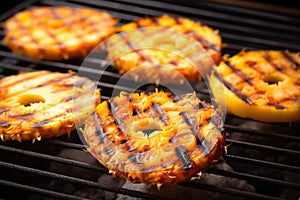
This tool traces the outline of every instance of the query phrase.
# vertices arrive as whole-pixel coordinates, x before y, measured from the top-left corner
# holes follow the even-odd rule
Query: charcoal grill
[[[126,0],[102,1],[86,0],[67,0],[63,1],[53,0],[26,0],[0,15],[1,23],[16,12],[35,6],[53,5],[86,6],[110,12],[114,16],[120,19],[120,24],[125,23],[140,17],[167,14],[174,16],[182,16],[201,21],[215,29],[219,29],[225,44],[222,54],[233,54],[243,49],[251,50],[256,49],[277,49],[295,51],[300,51],[300,14],[296,12],[292,15],[265,11],[252,8],[223,4],[218,1],[178,2],[163,0],[159,1],[149,0],[140,1]],[[249,191],[197,181],[182,183],[181,186],[219,194],[225,199],[239,198],[252,199],[299,199],[300,192],[300,139],[299,134],[300,122],[269,124],[256,122],[228,115],[224,126],[230,135],[227,141],[228,146],[228,152],[224,159],[234,170],[230,170],[213,167],[204,173],[243,180],[255,187],[255,191]],[[162,199],[157,195],[130,189],[126,189],[119,186],[107,186],[98,184],[96,180],[88,179],[75,173],[65,173],[62,169],[71,167],[93,173],[108,173],[107,169],[99,165],[61,156],[59,152],[63,150],[78,150],[83,152],[85,148],[77,134],[73,133],[70,137],[65,136],[35,143],[27,142],[20,143],[13,141],[0,142],[0,199],[88,199],[66,191],[51,187],[50,181],[54,180],[63,185],[71,184],[80,187],[86,187],[101,191],[148,199]],[[69,70],[77,71],[83,60],[76,60],[60,62],[40,61],[14,54],[6,46],[0,44],[0,77],[16,74],[20,71],[48,70],[65,72]],[[98,83],[102,90],[102,99],[108,99],[120,75],[110,67],[103,75],[105,78]],[[102,64],[103,60],[92,57],[85,61],[86,73],[102,73],[100,68],[89,67]],[[48,166],[54,163],[61,169],[54,169]],[[3,40],[4,32],[0,28],[0,36]],[[204,90],[201,95],[208,96],[208,92]]]

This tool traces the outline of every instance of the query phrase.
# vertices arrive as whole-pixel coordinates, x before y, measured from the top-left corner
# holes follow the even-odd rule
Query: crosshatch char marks
[[[223,123],[220,111],[213,108],[213,106],[198,99],[195,94],[186,94],[177,98],[168,93],[155,91],[154,93],[132,93],[130,94],[123,92],[118,96],[103,102],[96,107],[96,111],[86,120],[83,135],[88,145],[88,151],[115,176],[128,179],[133,182],[141,182],[151,184],[171,184],[189,180],[192,176],[196,176],[206,169],[215,161],[221,159],[225,151],[225,135],[222,128]]]
[[[11,75],[0,80],[0,136],[2,140],[16,140],[20,141],[29,140],[33,141],[62,135],[70,132],[75,129],[75,125],[74,118],[82,118],[95,109],[95,105],[90,104],[93,99],[97,104],[100,101],[99,90],[96,90],[96,86],[93,82],[86,78],[76,76],[74,73],[64,73],[45,71],[39,71],[35,72],[24,72],[17,75]],[[75,114],[74,110],[79,110]],[[74,105],[75,100],[78,104]]]
[[[19,54],[38,59],[53,60],[60,60],[76,58],[81,58],[87,55],[96,45],[110,36],[115,32],[115,26],[117,22],[110,14],[93,9],[80,7],[46,6],[41,7],[35,7],[18,13],[7,20],[4,24],[5,35],[4,39],[4,43],[14,51]]]
[[[243,51],[229,58],[224,59],[217,68],[217,71],[212,72],[210,79],[210,85],[217,102],[222,101],[221,97],[217,91],[217,87],[223,84],[225,89],[226,105],[228,112],[244,118],[250,118],[261,121],[268,122],[288,122],[295,121],[300,119],[300,57],[299,53],[294,53],[287,51],[263,50],[258,50],[254,51]]]
[[[178,84],[182,78],[175,74],[174,70],[180,73],[183,77],[189,81],[196,81],[201,80],[201,76],[208,71],[214,65],[219,63],[221,54],[222,40],[217,30],[215,30],[201,23],[185,18],[173,18],[164,14],[163,16],[154,18],[141,18],[120,27],[118,29],[119,36],[108,40],[107,48],[109,55],[109,59],[113,60],[116,68],[118,69],[120,74],[124,74],[134,69],[136,70],[132,75],[135,80],[146,81],[155,79],[160,83],[174,83]],[[191,60],[197,62],[190,63]]]

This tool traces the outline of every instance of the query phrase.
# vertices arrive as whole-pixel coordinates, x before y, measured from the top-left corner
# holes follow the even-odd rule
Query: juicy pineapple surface
[[[4,24],[5,32],[4,43],[14,51],[19,54],[38,59],[55,60],[61,60],[86,56],[96,45],[114,33],[115,29],[116,20],[106,12],[101,12],[94,9],[87,8],[55,6],[45,6],[41,7],[37,7],[22,11],[9,18]]]
[[[219,110],[215,109],[209,104],[198,99],[195,94],[186,94],[179,97],[175,97],[167,93],[161,91],[152,93],[132,93],[130,94],[123,92],[118,96],[103,102],[96,107],[96,112],[86,120],[83,135],[86,141],[89,146],[88,151],[96,158],[116,176],[129,179],[133,182],[141,182],[153,184],[170,184],[185,181],[209,167],[213,161],[220,159],[224,152],[225,138],[223,133],[221,133],[222,125],[222,118]]]
[[[109,58],[113,58],[114,64],[121,75],[133,70],[138,70],[132,75],[135,80],[144,81],[156,79],[159,83],[174,83],[178,84],[178,80],[183,78],[173,72],[176,71],[189,81],[197,81],[201,79],[202,74],[196,69],[197,67],[208,68],[209,69],[200,69],[201,73],[207,72],[212,65],[218,64],[221,54],[221,37],[217,31],[201,23],[185,18],[173,18],[166,15],[154,18],[142,18],[124,25],[118,28],[119,36],[109,41],[107,47],[109,54]],[[208,57],[195,63],[190,63],[188,59],[192,60],[198,57]],[[127,49],[132,53],[125,53]],[[213,64],[205,64],[205,62],[210,62]],[[163,31],[166,29],[171,31]],[[181,37],[177,36],[181,33]],[[191,39],[193,43],[189,42]],[[195,43],[200,46],[194,45]]]
[[[99,91],[97,91],[93,82],[86,78],[76,76],[74,73],[64,73],[45,71],[38,71],[36,72],[26,72],[6,77],[0,80],[0,135],[3,140],[17,140],[19,141],[49,138],[55,136],[59,136],[65,133],[70,133],[75,127],[74,116],[75,116],[74,110],[78,110],[76,116],[80,118],[89,113],[95,109],[95,105],[91,105],[88,100],[92,100],[99,103]],[[74,105],[74,101],[79,102]]]
[[[226,104],[228,112],[244,118],[250,118],[261,121],[270,122],[290,122],[300,119],[300,58],[299,54],[286,51],[264,50],[259,50],[255,51],[243,51],[232,57],[224,59],[217,68],[217,72],[213,72],[210,78],[210,85],[217,102],[222,102],[222,95],[216,91],[221,83],[225,88]]]

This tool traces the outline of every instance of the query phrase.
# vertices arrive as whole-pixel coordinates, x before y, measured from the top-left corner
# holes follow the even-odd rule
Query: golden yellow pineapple
[[[64,73],[45,71],[38,71],[36,72],[25,72],[0,79],[0,136],[2,140],[19,140],[17,141],[29,140],[33,141],[69,133],[75,129],[75,117],[80,121],[85,115],[91,112],[95,109],[95,105],[89,103],[93,99],[95,103],[99,103],[100,99],[99,92],[93,82],[86,78],[76,76],[74,73]],[[74,104],[74,101],[81,103]],[[80,110],[80,112],[73,112],[76,111]]]
[[[226,100],[226,105],[228,112],[244,118],[250,118],[261,121],[270,122],[290,122],[300,119],[300,57],[298,53],[293,53],[286,51],[264,50],[258,50],[256,51],[243,51],[232,57],[224,59],[210,77],[210,85],[217,102],[222,102],[223,98],[222,94],[216,91],[220,84],[224,85]]]
[[[96,113],[87,118],[83,132],[85,140],[89,146],[88,151],[116,176],[129,179],[133,182],[142,182],[152,184],[170,184],[185,181],[198,174],[209,167],[213,161],[218,160],[222,157],[225,149],[225,137],[222,131],[222,116],[219,110],[215,109],[212,105],[198,99],[196,94],[186,94],[179,97],[172,96],[170,93],[161,92],[147,93],[127,93],[123,92],[118,96],[103,102],[96,107]]]
[[[4,43],[14,51],[19,54],[38,59],[57,60],[76,58],[80,58],[86,56],[97,44],[105,39],[115,32],[115,25],[118,21],[105,12],[101,12],[94,9],[74,7],[54,6],[46,6],[42,7],[37,7],[22,11],[9,18],[4,24],[5,34]]]
[[[202,74],[208,72],[214,63],[218,64],[221,54],[222,42],[221,37],[217,31],[201,23],[185,18],[173,18],[164,14],[163,16],[154,18],[142,18],[119,27],[118,32],[121,32],[117,37],[109,39],[107,45],[108,55],[109,59],[113,60],[116,68],[122,74],[136,70],[130,76],[136,80],[143,81],[155,80],[160,83],[174,83],[178,84],[179,80],[186,79],[189,81],[196,81],[200,80]],[[201,74],[198,73],[197,66],[201,68]],[[196,59],[197,63],[191,63],[190,61]],[[201,59],[206,56],[208,58]],[[204,63],[211,62],[211,64]],[[130,53],[125,51],[131,51]],[[186,60],[188,57],[190,60]]]

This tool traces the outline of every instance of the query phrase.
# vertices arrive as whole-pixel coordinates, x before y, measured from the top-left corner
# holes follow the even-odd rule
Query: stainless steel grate
[[[182,183],[181,186],[220,194],[224,194],[224,198],[243,197],[247,199],[298,199],[300,194],[300,142],[299,131],[300,125],[299,121],[289,124],[264,124],[228,115],[226,119],[225,129],[231,134],[228,140],[228,153],[224,158],[225,162],[231,166],[234,170],[221,169],[214,167],[208,170],[205,174],[219,175],[225,177],[244,180],[255,187],[256,192],[217,186],[213,184],[200,182],[192,182]],[[120,20],[120,24],[133,20],[138,17],[168,14],[174,16],[183,16],[200,21],[214,28],[219,29],[225,44],[223,54],[233,54],[243,49],[288,49],[292,51],[299,51],[300,43],[300,17],[267,12],[204,1],[194,2],[185,2],[164,0],[160,1],[148,0],[140,1],[126,0],[102,1],[86,0],[67,0],[63,1],[53,0],[27,0],[4,13],[0,17],[0,23],[18,11],[34,6],[51,5],[86,6],[108,11]],[[70,137],[64,136],[54,139],[34,143],[28,142],[19,143],[10,141],[0,142],[0,197],[7,199],[29,199],[28,194],[35,193],[39,199],[46,199],[50,197],[56,199],[87,199],[70,193],[51,188],[48,183],[53,179],[63,184],[73,184],[109,192],[147,199],[163,199],[156,195],[116,186],[107,186],[99,185],[97,181],[79,177],[75,174],[65,174],[54,171],[48,166],[55,162],[64,168],[72,167],[98,173],[108,173],[108,170],[101,166],[59,156],[59,152],[66,149],[82,151],[86,149],[75,132]],[[0,48],[0,78],[23,71],[31,71],[45,69],[65,72],[69,70],[77,71],[83,60],[76,60],[60,62],[39,61],[17,55],[12,52],[1,43]],[[89,75],[94,74],[104,74],[98,85],[102,90],[102,98],[107,100],[121,75],[111,68],[104,73],[97,67],[104,61],[93,57],[86,60],[83,70]],[[197,92],[204,96],[209,96],[206,90]],[[4,31],[0,28],[0,39],[4,37]],[[128,88],[119,86],[118,90],[128,90]]]

